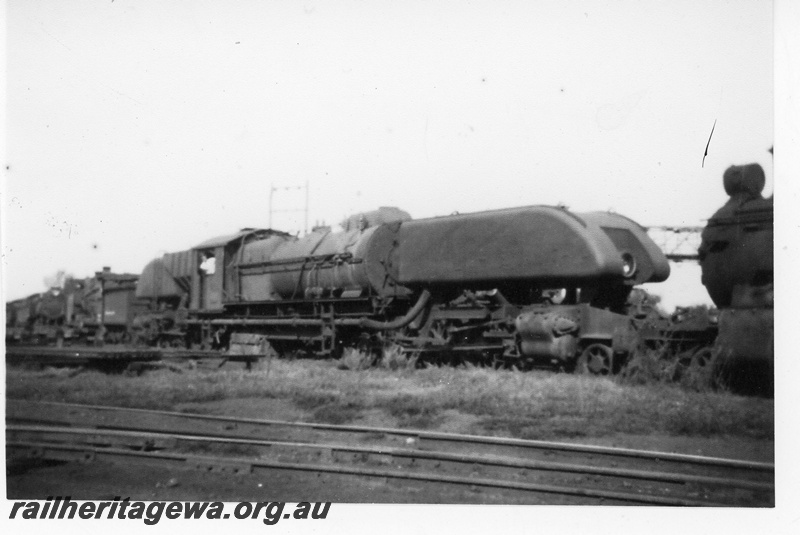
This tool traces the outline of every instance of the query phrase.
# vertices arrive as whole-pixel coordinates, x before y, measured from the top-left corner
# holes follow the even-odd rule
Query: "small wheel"
[[[594,343],[585,348],[578,359],[576,369],[577,373],[597,375],[611,375],[613,367],[613,352],[611,348],[603,344],[598,343]]]
[[[691,365],[700,368],[704,368],[709,365],[712,359],[713,355],[713,349],[710,347],[703,347],[694,353],[691,358]]]

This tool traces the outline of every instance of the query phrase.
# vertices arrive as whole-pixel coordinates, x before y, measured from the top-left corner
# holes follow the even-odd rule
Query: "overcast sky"
[[[150,259],[247,226],[268,226],[270,187],[309,184],[309,220],[336,223],[350,213],[395,205],[418,217],[536,204],[565,204],[575,211],[612,209],[645,225],[699,225],[725,202],[721,173],[732,164],[759,162],[767,173],[767,194],[773,190],[773,40],[772,3],[763,0],[695,1],[337,1],[212,2],[155,0],[83,2],[12,0],[7,3],[7,154],[3,216],[4,279],[8,300],[44,290],[43,278],[60,269],[85,277],[107,265],[115,271],[139,272]],[[668,305],[708,302],[696,265],[673,269],[673,278],[659,290]],[[275,205],[286,210],[304,208],[304,193],[276,192]],[[274,214],[275,227],[298,230],[303,223],[286,212]],[[716,125],[703,167],[704,150],[715,121]]]

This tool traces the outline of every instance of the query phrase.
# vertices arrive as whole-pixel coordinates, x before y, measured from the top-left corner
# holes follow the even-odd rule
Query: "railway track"
[[[490,489],[494,492],[532,495],[546,502],[548,496],[583,503],[664,505],[673,506],[771,506],[774,502],[774,465],[767,463],[575,444],[368,427],[246,419],[137,409],[7,400],[7,457],[11,460],[48,459],[80,461],[94,460],[174,463],[206,471],[245,474],[277,470],[337,477],[350,477]]]
[[[172,363],[194,360],[198,361],[218,360],[222,363],[229,362],[244,362],[249,365],[265,355],[258,354],[238,355],[217,351],[205,350],[146,348],[134,348],[122,346],[92,347],[12,346],[6,348],[6,361],[11,364],[30,364],[55,366],[134,367],[161,362]]]

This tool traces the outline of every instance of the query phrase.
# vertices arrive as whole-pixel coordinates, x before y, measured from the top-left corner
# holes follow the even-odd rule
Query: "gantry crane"
[[[676,262],[691,261],[698,261],[698,251],[701,241],[701,233],[704,227],[676,226],[650,226],[645,228],[651,238],[662,250],[670,261]]]

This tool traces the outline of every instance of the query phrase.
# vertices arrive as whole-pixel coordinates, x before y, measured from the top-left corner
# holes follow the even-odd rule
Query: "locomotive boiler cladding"
[[[544,362],[570,367],[576,364],[594,373],[611,373],[616,358],[630,350],[631,324],[625,313],[625,301],[633,285],[666,280],[669,273],[668,260],[637,223],[617,214],[596,212],[575,214],[559,207],[535,206],[415,220],[397,208],[383,208],[348,221],[344,231],[335,232],[323,227],[300,239],[271,229],[251,229],[209,240],[190,250],[152,261],[141,275],[137,297],[164,302],[169,309],[188,302],[188,343],[229,349],[235,352],[264,352],[268,347],[280,352],[301,350],[323,355],[338,355],[346,346],[372,350],[392,341],[410,352],[428,355],[458,354],[528,363]]]
[[[773,199],[762,197],[765,180],[764,171],[758,163],[740,166],[733,166],[726,170],[723,177],[724,189],[731,199],[712,216],[703,232],[699,255],[702,272],[702,281],[715,305],[720,309],[718,337],[716,343],[724,365],[739,378],[748,378],[771,390],[774,355],[774,321],[773,246]]]

